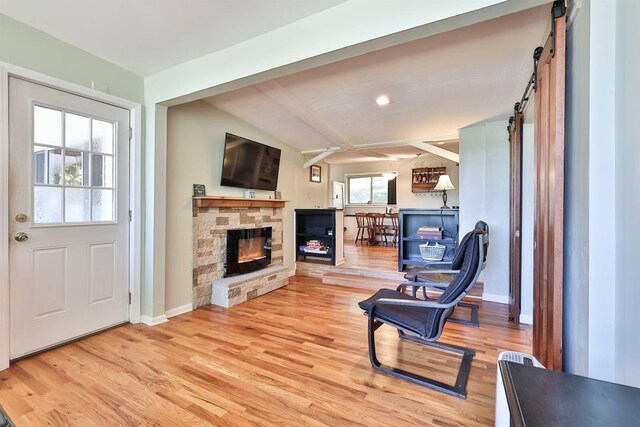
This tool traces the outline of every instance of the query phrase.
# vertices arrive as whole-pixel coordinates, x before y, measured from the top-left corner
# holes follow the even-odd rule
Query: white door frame
[[[9,237],[8,229],[9,219],[8,203],[9,195],[9,177],[8,88],[10,75],[67,92],[130,110],[130,124],[132,131],[130,162],[130,207],[132,214],[129,236],[129,287],[131,294],[131,304],[129,308],[129,319],[131,323],[139,323],[141,307],[141,265],[142,243],[141,181],[142,177],[142,108],[140,104],[23,68],[0,62],[0,371],[9,367],[10,329],[9,318]]]

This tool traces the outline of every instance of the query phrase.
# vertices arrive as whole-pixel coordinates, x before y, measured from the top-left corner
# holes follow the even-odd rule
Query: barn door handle
[[[19,242],[23,242],[27,240],[28,240],[28,236],[26,233],[22,232],[19,232],[14,235],[14,239]]]

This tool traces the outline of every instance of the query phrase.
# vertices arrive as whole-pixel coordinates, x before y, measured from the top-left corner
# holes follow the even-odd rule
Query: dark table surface
[[[506,361],[499,361],[501,371],[512,419],[514,425],[531,427],[540,426],[617,426],[640,426],[640,389],[560,372],[542,369]]]

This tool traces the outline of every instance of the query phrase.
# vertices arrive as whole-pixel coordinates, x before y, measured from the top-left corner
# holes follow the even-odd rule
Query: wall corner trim
[[[155,326],[169,321],[166,314],[164,314],[159,316],[153,317],[146,315],[141,315],[140,319],[142,324],[143,323],[149,326]]]
[[[493,294],[483,293],[482,298],[483,301],[487,301],[499,303],[504,304],[508,304],[509,302],[509,297],[504,295],[499,295]]]
[[[520,314],[519,321],[522,324],[533,325],[533,315],[530,315]]]
[[[170,318],[176,316],[189,312],[193,311],[193,303],[189,303],[182,306],[177,307],[167,310],[165,313],[166,318]]]

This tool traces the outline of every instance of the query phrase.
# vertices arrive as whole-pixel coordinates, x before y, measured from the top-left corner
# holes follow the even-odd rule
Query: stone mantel
[[[288,200],[274,199],[246,198],[234,197],[212,196],[205,196],[203,197],[193,197],[194,206],[198,208],[223,207],[232,208],[256,208],[254,207],[263,208],[261,207],[270,208],[283,208]]]

